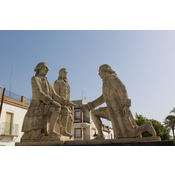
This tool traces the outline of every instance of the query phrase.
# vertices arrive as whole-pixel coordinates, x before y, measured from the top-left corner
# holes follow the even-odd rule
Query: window
[[[76,119],[80,119],[81,117],[81,116],[80,112],[76,112]]]
[[[82,136],[82,128],[75,128],[74,131],[74,137],[77,138],[81,138]]]
[[[76,111],[74,111],[74,122],[82,122],[82,112]]]
[[[12,135],[13,121],[13,113],[6,112],[8,113],[6,113],[6,118],[4,130],[4,134],[10,135],[11,133]]]

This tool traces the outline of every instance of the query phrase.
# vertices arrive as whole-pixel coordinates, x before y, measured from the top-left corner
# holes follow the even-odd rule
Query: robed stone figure
[[[57,94],[49,81],[48,81],[46,76],[49,70],[48,66],[45,62],[41,62],[35,67],[34,71],[36,71],[35,77],[34,75],[31,80],[32,88],[32,100],[30,104],[29,108],[26,114],[23,122],[22,131],[24,133],[21,139],[21,141],[26,141],[39,140],[44,136],[57,137],[61,136],[60,134],[55,131],[55,125],[60,115],[60,113],[68,113],[68,109],[64,106],[68,105],[72,106],[76,106],[77,105],[73,103],[63,97],[61,97]]]
[[[122,82],[118,77],[116,73],[112,69],[109,65],[105,64],[100,66],[99,71],[99,75],[103,81],[102,89],[103,93],[100,97],[84,106],[83,106],[82,110],[84,111],[85,109],[92,110],[91,115],[92,113],[92,118],[96,127],[98,132],[98,137],[97,135],[96,139],[104,139],[104,136],[102,130],[102,123],[101,118],[107,119],[107,120],[111,121],[113,130],[114,132],[114,137],[117,138],[125,138],[138,137],[142,137],[141,133],[145,131],[147,131],[154,136],[156,136],[156,133],[154,128],[153,127],[151,122],[147,122],[147,123],[141,126],[139,126],[136,124],[132,114],[130,110],[131,103],[131,99],[129,99],[125,85]],[[98,109],[94,109],[104,103],[105,101],[107,105],[107,107],[102,107]]]

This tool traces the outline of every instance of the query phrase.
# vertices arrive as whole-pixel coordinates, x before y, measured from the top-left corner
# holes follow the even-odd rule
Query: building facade
[[[88,102],[81,100],[80,100],[71,101],[79,106],[76,108],[74,108],[74,114],[73,116],[74,120],[72,128],[72,134],[74,138],[74,140],[90,140],[95,138],[98,134],[96,127],[92,119],[91,115],[91,111],[86,110],[84,112],[80,110],[82,105],[88,104],[86,103]],[[103,124],[103,132],[105,139],[114,139],[114,135],[113,130],[112,128]],[[61,124],[57,129],[56,131],[60,133],[61,135],[62,126],[61,128]]]
[[[88,103],[82,100],[77,100],[75,101],[71,101],[78,105],[78,107],[76,108],[74,108],[74,121],[72,131],[73,137],[74,135],[74,140],[89,140],[94,139],[97,134],[98,136],[98,133],[95,125],[92,119],[91,115],[91,111],[86,110],[85,112],[80,111],[82,105],[84,105]],[[112,139],[114,138],[114,134],[112,128],[103,124],[103,133],[105,137],[105,139]]]
[[[4,98],[1,97],[3,97],[3,93],[4,89],[3,90],[1,86],[0,88],[0,100],[1,104],[0,106],[1,110],[0,121],[0,145],[10,146],[14,146],[15,144],[15,142],[20,142],[20,139],[23,133],[21,131],[22,126],[24,117],[28,109],[30,103],[30,99],[25,98],[25,96],[20,96],[6,90],[5,89]],[[2,98],[3,100],[3,102],[2,103]]]

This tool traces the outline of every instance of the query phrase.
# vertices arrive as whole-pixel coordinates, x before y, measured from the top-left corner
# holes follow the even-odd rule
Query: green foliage
[[[153,119],[148,119],[145,117],[141,115],[138,115],[136,112],[135,117],[135,121],[138,126],[140,126],[144,124],[146,124],[147,121],[151,121],[155,130],[157,134],[157,136],[160,136],[161,138],[161,140],[169,140],[171,139],[171,135],[168,133],[170,133],[170,129],[167,129],[161,124],[162,123],[158,121]],[[152,136],[151,134],[146,131],[147,132],[143,132],[142,135],[144,137],[148,137]]]
[[[171,113],[175,113],[175,107],[172,108],[174,109],[169,112]]]
[[[168,115],[163,122],[165,127],[166,128],[171,129],[173,133],[173,137],[174,139],[174,135],[175,121],[175,116],[173,115]],[[171,110],[170,114],[172,112]]]

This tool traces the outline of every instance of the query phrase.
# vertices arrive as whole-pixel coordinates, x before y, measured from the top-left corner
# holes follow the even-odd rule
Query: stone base
[[[74,140],[73,136],[72,138],[66,136],[54,137],[45,136],[43,137],[38,141],[32,140],[23,141],[16,143],[15,142],[15,146],[58,146],[63,145],[65,141],[72,141]]]
[[[17,143],[16,142],[15,146],[174,146],[174,142],[172,141],[161,141],[161,138],[157,136],[158,137],[152,137],[134,138],[123,138],[115,139],[97,140],[79,140],[75,141],[71,140],[66,140],[66,138],[65,138],[61,140],[48,140],[48,138],[44,138],[44,136],[42,141],[23,142]],[[62,137],[64,137],[63,135]]]
[[[75,139],[73,137],[71,138],[67,136],[53,137],[45,136],[41,138],[40,141],[64,141],[62,142],[67,141],[71,141],[69,140],[73,141]]]
[[[92,140],[87,140],[71,141],[66,141],[64,144],[64,146],[110,146],[114,145],[112,146],[122,145],[120,146],[124,145],[128,145],[128,146],[132,143],[137,143],[154,142],[160,142],[161,140],[162,139],[158,136],[156,137],[149,137],[137,138],[139,137],[135,138],[126,138],[110,139],[100,140],[96,139]]]

